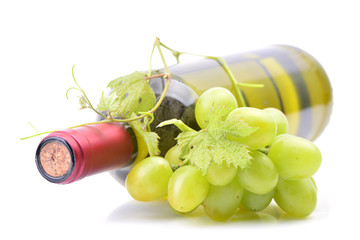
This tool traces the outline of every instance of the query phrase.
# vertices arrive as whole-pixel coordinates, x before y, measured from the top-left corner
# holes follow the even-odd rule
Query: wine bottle
[[[313,57],[304,51],[294,47],[279,45],[274,45],[266,48],[254,51],[227,56],[223,58],[229,66],[237,81],[244,83],[264,84],[262,88],[241,87],[241,91],[245,100],[246,105],[262,109],[269,107],[277,108],[284,112],[289,121],[289,133],[312,140],[316,139],[324,129],[329,120],[332,107],[332,89],[328,78],[323,68]],[[171,82],[165,98],[161,105],[154,113],[154,120],[150,127],[160,136],[159,149],[164,156],[168,149],[175,145],[175,137],[181,132],[174,126],[156,127],[160,122],[174,118],[180,119],[186,124],[195,129],[199,129],[195,119],[194,110],[196,100],[201,93],[212,87],[225,87],[235,94],[235,88],[226,73],[217,61],[205,58],[194,62],[177,64],[170,67]],[[102,169],[117,168],[111,173],[119,182],[124,183],[127,175],[133,164],[142,158],[146,157],[146,151],[142,151],[144,144],[129,127],[128,129],[129,137],[126,144],[123,139],[118,145],[123,146],[133,145],[127,153],[128,159],[123,161],[121,167],[114,165],[108,166],[101,166]],[[158,97],[165,87],[166,79],[150,79],[150,85]],[[36,159],[39,169],[42,169],[41,156],[41,150],[47,144],[39,144]],[[49,174],[44,171],[40,172],[44,175]],[[54,176],[47,176],[48,181]],[[60,182],[58,183],[67,183],[68,181]],[[240,107],[241,102],[237,99]],[[159,69],[158,73],[163,72]]]
[[[281,45],[275,45],[259,50],[227,56],[223,58],[230,68],[238,82],[248,83],[263,84],[264,88],[257,88],[245,87],[241,89],[247,105],[261,109],[269,107],[274,107],[284,112],[289,121],[289,133],[314,141],[323,131],[329,120],[332,108],[332,89],[328,78],[322,66],[309,54],[298,48]],[[161,122],[173,118],[180,119],[194,129],[198,129],[194,114],[194,108],[196,100],[201,93],[212,87],[223,87],[228,89],[236,95],[234,86],[219,63],[210,59],[202,59],[195,62],[176,64],[169,68],[173,78],[164,101],[155,113],[155,120],[150,127],[160,136],[159,147],[163,156],[175,143],[175,138],[180,132],[175,126],[171,125],[160,128],[155,127]],[[123,185],[127,175],[131,168],[131,163],[128,167],[112,171],[112,175]],[[156,94],[160,95],[165,85],[165,80],[152,79],[150,84]],[[240,100],[237,99],[240,106]]]

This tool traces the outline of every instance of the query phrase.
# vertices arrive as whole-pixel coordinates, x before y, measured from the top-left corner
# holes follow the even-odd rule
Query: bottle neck
[[[61,131],[57,131],[50,134],[41,141],[36,152],[36,163],[42,176],[49,181],[55,183],[67,184],[81,179],[87,176],[106,171],[123,167],[130,163],[133,153],[133,141],[130,134],[121,123],[101,123],[72,129],[68,129]]]

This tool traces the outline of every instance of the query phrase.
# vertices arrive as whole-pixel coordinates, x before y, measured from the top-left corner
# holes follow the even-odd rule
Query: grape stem
[[[108,122],[113,122],[110,120],[106,119],[106,120],[91,122],[83,124],[76,125],[71,127],[68,127],[68,129],[71,129],[84,126],[95,124],[105,123]],[[48,131],[39,133],[29,136],[21,138],[20,139],[20,140],[24,140],[34,137],[39,136],[45,134],[51,133],[55,131],[59,131],[57,130],[51,130],[53,131]]]
[[[88,108],[89,108],[96,112],[97,114],[106,119],[108,117],[103,114],[95,109],[91,103],[85,92],[80,86],[77,82],[75,78],[74,71],[75,64],[74,66],[73,64],[72,71],[72,76],[74,81],[77,86],[77,88],[73,87],[69,88],[66,93],[67,100],[68,98],[68,92],[71,90],[76,90],[80,91],[83,95],[87,104],[88,104]]]
[[[171,164],[171,167],[173,171],[174,171],[183,166],[188,164],[189,163],[189,159],[187,159],[177,164]]]
[[[217,61],[226,73],[231,81],[236,93],[238,99],[241,105],[241,106],[246,107],[247,105],[242,94],[240,89],[239,86],[246,87],[263,87],[263,85],[261,84],[257,84],[241,83],[237,81],[230,68],[224,59],[220,57],[203,55],[190,53],[186,52],[181,52],[173,49],[160,42],[160,45],[171,52],[176,59],[177,63],[179,63],[179,58],[182,54],[201,57],[214,60]]]

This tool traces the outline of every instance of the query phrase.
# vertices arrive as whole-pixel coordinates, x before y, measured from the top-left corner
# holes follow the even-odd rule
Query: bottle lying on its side
[[[319,63],[307,53],[297,48],[280,45],[276,45],[255,51],[231,55],[224,58],[238,82],[259,84],[263,84],[263,88],[251,88],[243,87],[241,90],[247,106],[263,109],[263,108],[274,107],[284,112],[289,122],[289,133],[312,140],[318,137],[328,123],[332,107],[332,90],[328,77]],[[103,123],[50,133],[40,143],[36,152],[36,162],[41,175],[52,183],[70,183],[92,174],[112,170],[112,174],[119,182],[124,183],[127,175],[134,163],[146,157],[147,151],[142,150],[143,144],[128,125],[117,123]],[[186,124],[194,129],[198,129],[194,114],[195,102],[199,95],[206,90],[213,87],[223,87],[229,89],[236,96],[234,86],[219,63],[210,59],[202,59],[196,62],[176,64],[170,67],[171,82],[165,98],[161,105],[154,113],[154,120],[150,127],[160,136],[159,148],[163,156],[169,149],[176,144],[175,137],[181,132],[174,126],[156,127],[160,122],[174,118],[180,119]],[[165,79],[150,79],[150,85],[156,95],[161,95],[165,85]],[[237,99],[240,107],[240,100]]]

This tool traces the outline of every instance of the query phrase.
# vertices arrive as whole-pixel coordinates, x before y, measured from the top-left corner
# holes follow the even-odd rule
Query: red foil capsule
[[[46,179],[51,182],[65,184],[74,182],[90,175],[123,167],[127,165],[131,160],[133,149],[133,141],[130,134],[122,124],[116,123],[100,123],[76,128],[53,132],[44,138],[38,146],[35,160],[40,173]]]

